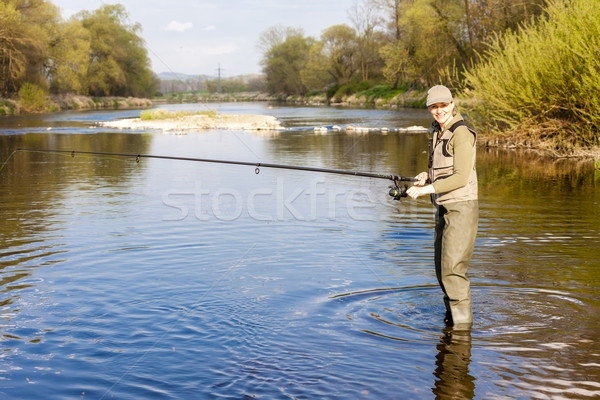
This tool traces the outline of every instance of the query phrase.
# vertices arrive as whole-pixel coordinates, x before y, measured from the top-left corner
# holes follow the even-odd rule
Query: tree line
[[[68,93],[95,96],[120,96],[151,97],[158,88],[158,79],[152,72],[143,39],[139,35],[142,28],[138,23],[130,23],[128,13],[122,5],[104,5],[95,11],[82,11],[66,21],[61,17],[58,8],[49,1],[41,0],[1,0],[0,5],[0,97],[11,97],[23,89],[54,93]]]
[[[477,64],[493,37],[502,32],[516,30],[522,23],[542,15],[545,0],[487,0],[357,0],[348,12],[350,24],[334,25],[324,30],[319,38],[306,37],[301,28],[274,26],[261,33],[257,46],[262,53],[262,64],[270,92],[292,95],[303,95],[312,91],[335,90],[350,86],[357,88],[375,84],[386,84],[394,88],[418,86],[423,87],[442,81],[448,82],[461,78]]]
[[[166,79],[159,75],[160,81],[160,93],[164,94],[181,92],[218,93],[220,88],[222,93],[259,92],[265,91],[264,75],[258,75],[250,74],[231,77],[224,77],[220,79],[204,75],[192,77],[177,77]]]
[[[460,105],[479,130],[524,146],[546,147],[559,153],[600,145],[600,9],[597,1],[580,0],[402,0],[356,0],[348,15],[351,24],[334,25],[324,30],[319,38],[306,37],[300,28],[276,26],[262,32],[257,45],[262,52],[262,64],[270,92],[292,95],[308,95],[326,92],[328,98],[340,98],[351,93],[379,93],[379,97],[412,89],[423,90],[435,84],[446,84],[465,101]]]

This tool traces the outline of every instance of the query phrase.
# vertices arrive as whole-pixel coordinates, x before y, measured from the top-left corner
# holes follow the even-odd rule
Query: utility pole
[[[220,62],[218,65],[218,70],[217,68],[218,74],[218,93],[220,94],[222,93],[221,82],[221,71]]]

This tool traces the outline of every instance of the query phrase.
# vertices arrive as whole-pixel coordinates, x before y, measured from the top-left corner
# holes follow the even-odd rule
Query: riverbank
[[[594,159],[596,168],[600,170],[600,147],[596,146],[589,147],[571,146],[567,148],[557,149],[555,142],[551,140],[535,140],[525,137],[508,136],[504,133],[485,133],[478,136],[478,143],[480,147],[516,150],[534,153],[556,159],[572,158],[575,159]]]
[[[71,95],[55,95],[49,96],[40,103],[40,106],[32,110],[28,109],[19,99],[6,99],[0,98],[0,116],[35,114],[74,110],[118,109],[145,108],[149,108],[153,106],[153,101],[146,98],[124,97],[116,97],[112,96],[106,97],[93,97],[69,94]]]
[[[270,94],[259,92],[217,93],[201,93],[197,92],[171,93],[152,100],[156,104],[181,103],[208,103],[231,102],[277,102],[296,105],[336,106],[380,108],[394,109],[399,108],[420,108],[425,107],[426,91],[410,91],[393,93],[387,96],[379,97],[366,91],[344,95],[336,95],[330,98],[324,93],[313,93],[302,96],[295,95]]]

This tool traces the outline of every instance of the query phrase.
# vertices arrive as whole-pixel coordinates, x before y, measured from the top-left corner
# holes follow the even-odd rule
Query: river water
[[[139,115],[139,110],[80,112],[0,119],[0,363],[0,397],[19,399],[245,399],[473,399],[591,399],[600,397],[600,177],[590,162],[546,160],[529,154],[478,149],[478,165],[481,215],[476,249],[470,268],[475,323],[471,332],[445,329],[443,300],[433,269],[433,208],[427,199],[396,201],[389,197],[387,180],[297,171],[168,160],[14,151],[18,147],[164,155],[287,164],[413,176],[426,168],[426,133],[314,133],[308,126],[360,124],[373,127],[429,126],[429,117],[424,110],[388,111],[230,103],[207,106],[223,113],[271,114],[292,130],[282,132],[202,131],[185,134],[114,130],[98,127],[96,122]],[[207,109],[198,105],[168,105],[169,109]]]

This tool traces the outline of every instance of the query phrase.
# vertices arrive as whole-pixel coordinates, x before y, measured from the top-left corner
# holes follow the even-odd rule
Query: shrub
[[[503,131],[512,137],[527,136],[551,142],[555,148],[562,149],[580,145],[586,146],[598,145],[600,120],[600,69],[597,64],[600,57],[600,9],[595,2],[584,0],[549,0],[546,10],[546,16],[536,23],[530,22],[516,32],[508,32],[493,39],[484,60],[465,75],[468,88],[463,95],[472,99],[472,104],[467,104],[467,110],[478,125],[489,131]]]
[[[47,92],[39,86],[35,84],[27,82],[21,86],[18,93],[21,109],[27,113],[31,113],[42,112],[46,110],[50,103]]]

